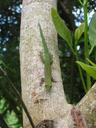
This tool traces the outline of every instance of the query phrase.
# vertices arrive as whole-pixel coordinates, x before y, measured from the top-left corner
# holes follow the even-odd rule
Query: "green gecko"
[[[47,46],[47,42],[46,44],[45,38],[43,34],[43,32],[40,24],[38,24],[41,38],[42,39],[42,43],[44,52],[41,54],[41,59],[44,65],[44,76],[45,78],[44,79],[45,83],[45,87],[47,91],[51,91],[50,90],[52,87],[52,68],[51,67],[53,62],[53,58],[49,51],[48,47]]]

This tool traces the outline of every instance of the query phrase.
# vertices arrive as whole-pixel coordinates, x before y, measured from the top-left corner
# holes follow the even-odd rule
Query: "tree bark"
[[[96,82],[86,95],[85,97],[84,95],[84,97],[77,105],[80,109],[82,112],[82,113],[84,116],[87,122],[88,126],[88,128],[96,128]]]
[[[57,36],[56,31],[54,27],[52,22],[50,12],[51,14],[51,8],[54,7],[56,8],[56,0],[33,0],[27,1],[29,0],[24,0],[23,2],[23,6],[21,22],[21,35],[20,52],[21,72],[22,93],[22,96],[25,103],[26,104],[31,116],[32,116],[33,120],[36,124],[41,121],[47,119],[57,119],[64,117],[65,113],[69,109],[63,90],[60,67],[58,53]],[[40,53],[43,49],[42,47],[40,35],[38,27],[38,22],[40,23],[44,33],[48,47],[50,51],[53,56],[52,73],[53,78],[56,82],[53,82],[52,89],[50,92],[46,92],[44,84],[42,85],[41,86],[42,80],[43,77],[44,79],[44,66],[40,58]],[[24,126],[25,128],[30,127],[26,117],[24,114]],[[64,111],[64,107],[65,109],[66,111]]]
[[[63,91],[63,87],[62,82],[60,67],[58,53],[57,34],[51,19],[51,8],[54,7],[56,8],[57,1],[55,0],[23,0],[23,7],[21,21],[21,26],[20,47],[20,56],[21,76],[22,97],[35,124],[39,127],[38,123],[47,120],[51,120],[55,121],[54,126],[54,128],[74,128],[74,119],[77,123],[77,128],[86,128],[84,123],[82,120],[81,123],[83,122],[83,127],[79,127],[78,120],[80,120],[80,118],[78,118],[78,112],[80,116],[80,114],[77,110],[67,103],[65,95]],[[46,91],[44,83],[42,82],[42,78],[44,78],[44,66],[41,60],[40,56],[40,52],[43,51],[40,34],[38,26],[38,23],[40,23],[49,49],[51,54],[53,55],[52,74],[54,81],[52,84],[52,88],[50,92]],[[23,117],[23,124],[24,128],[31,128],[30,124],[24,112]]]

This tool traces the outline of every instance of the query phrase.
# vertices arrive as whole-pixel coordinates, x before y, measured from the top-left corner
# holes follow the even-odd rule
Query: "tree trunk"
[[[61,74],[59,61],[58,52],[57,36],[56,31],[52,22],[51,16],[50,14],[52,6],[56,8],[56,4],[57,4],[56,0],[23,0],[23,6],[21,22],[21,35],[20,40],[21,38],[20,47],[20,53],[21,73],[22,93],[22,97],[35,124],[36,125],[44,120],[52,120],[55,122],[54,125],[55,128],[74,128],[73,118],[75,120],[76,120],[74,116],[74,108],[72,108],[72,106],[67,103],[65,95],[63,91],[63,88]],[[49,49],[51,54],[53,55],[52,74],[54,81],[52,84],[52,88],[50,92],[46,92],[45,86],[42,80],[43,77],[44,79],[44,66],[41,60],[40,56],[40,52],[43,51],[40,34],[39,32],[38,23],[40,23]],[[24,128],[31,128],[30,124],[25,114],[23,116],[23,122]],[[84,127],[77,127],[80,128],[85,128],[84,120],[80,122],[82,123],[83,121]]]

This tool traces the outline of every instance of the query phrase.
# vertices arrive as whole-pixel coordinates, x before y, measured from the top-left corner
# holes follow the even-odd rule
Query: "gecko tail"
[[[52,85],[45,85],[46,91],[50,91],[52,87]]]

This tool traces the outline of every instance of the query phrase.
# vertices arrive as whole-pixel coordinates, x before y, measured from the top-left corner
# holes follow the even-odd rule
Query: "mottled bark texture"
[[[22,97],[25,103],[34,122],[38,127],[43,125],[44,123],[44,127],[47,126],[46,121],[50,120],[54,120],[54,128],[74,128],[74,121],[75,119],[78,123],[78,120],[80,120],[80,118],[78,118],[78,112],[72,116],[71,110],[72,106],[67,103],[65,95],[63,91],[63,87],[62,83],[60,67],[58,53],[57,34],[51,19],[51,8],[54,7],[56,8],[57,1],[55,0],[23,0],[23,5],[21,21],[21,32],[20,41],[21,39],[20,46],[20,57],[21,75],[22,93]],[[50,92],[46,92],[46,91],[45,87],[43,82],[42,84],[42,78],[44,78],[44,66],[41,60],[40,56],[40,52],[43,51],[42,42],[41,44],[41,39],[38,26],[38,22],[40,23],[50,52],[53,56],[52,72],[52,76],[55,82],[53,82],[52,88]],[[23,114],[23,122],[24,128],[31,128],[30,124],[25,114]],[[53,127],[53,123],[50,123],[52,127]],[[74,117],[73,121],[72,117]],[[86,127],[81,127],[84,128]]]
[[[79,102],[77,106],[79,107],[82,112],[82,113],[84,116],[87,122],[88,128],[96,128],[96,82],[91,89],[89,91],[80,102]]]
[[[52,22],[51,15],[51,8],[54,7],[56,8],[56,0],[24,0],[23,2],[23,6],[21,24],[21,35],[20,52],[21,72],[22,93],[22,96],[25,103],[30,113],[33,118],[35,124],[36,124],[41,121],[47,119],[53,119],[57,120],[63,118],[68,110],[69,110],[68,104],[67,104],[63,90],[60,67],[58,55],[58,51],[57,36],[56,31]],[[42,80],[43,77],[44,79],[44,66],[41,60],[40,56],[40,52],[43,51],[40,35],[38,26],[38,22],[40,23],[44,33],[48,47],[50,51],[53,56],[52,73],[53,79],[56,81],[53,84],[52,90],[50,92],[46,92],[44,84],[44,82],[41,86]],[[24,126],[25,128],[30,127],[26,117],[24,114]]]

